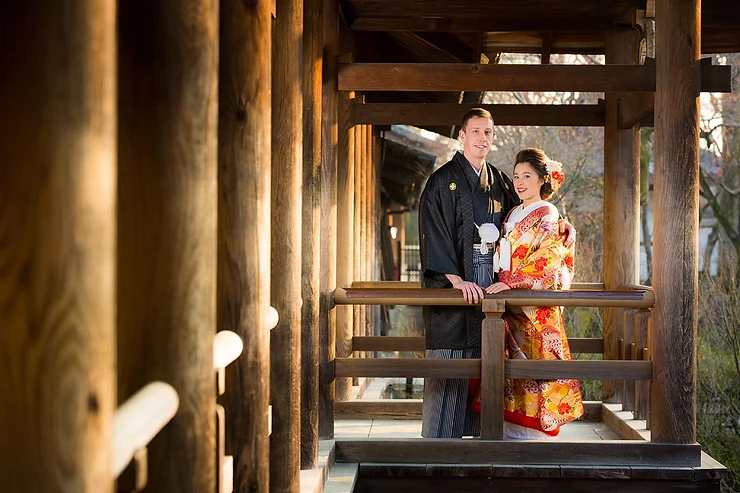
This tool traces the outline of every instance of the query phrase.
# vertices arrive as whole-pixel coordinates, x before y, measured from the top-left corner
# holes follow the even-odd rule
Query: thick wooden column
[[[355,186],[355,129],[350,123],[352,96],[345,92],[340,94],[340,124],[338,153],[337,186],[337,287],[349,287],[353,281],[354,227],[354,204],[353,193]],[[346,358],[351,356],[353,328],[353,305],[337,305],[335,309],[336,313],[336,357]],[[335,400],[340,401],[346,401],[351,397],[352,379],[345,377],[335,379]]]
[[[270,254],[271,118],[270,78],[271,34],[270,1],[264,0],[248,3],[237,0],[222,0],[220,30],[218,218],[218,288],[217,307],[218,329],[235,331],[244,340],[244,353],[227,368],[226,392],[223,397],[226,414],[226,453],[234,455],[234,491],[264,493],[269,492],[269,328],[267,324],[267,311],[270,300]]]
[[[369,280],[368,276],[368,244],[368,190],[368,125],[362,125],[360,128],[360,144],[359,148],[360,170],[360,182],[359,199],[360,205],[359,214],[359,223],[360,245],[358,249],[360,266],[359,267],[359,280],[365,281]],[[360,308],[361,313],[360,317],[359,336],[367,336],[368,320],[370,309],[369,305],[362,305]],[[364,350],[361,354],[363,358],[367,356]]]
[[[280,315],[280,321],[271,333],[271,375],[270,382],[273,424],[270,440],[270,491],[275,492],[298,492],[300,464],[300,423],[301,297],[301,233],[303,146],[302,92],[301,77],[302,59],[296,56],[296,47],[302,44],[303,0],[277,0],[273,36],[272,97],[272,132],[271,267],[271,302]]]
[[[640,147],[639,130],[637,126],[627,129],[618,129],[618,110],[621,94],[609,92],[605,94],[604,161],[604,261],[604,282],[607,289],[612,290],[623,284],[637,284],[639,280],[639,241],[640,209],[639,204],[640,168],[639,153]],[[639,31],[627,28],[606,32],[606,64],[639,64]],[[620,309],[604,308],[604,359],[618,359]],[[603,381],[603,402],[620,402],[619,390],[621,382]]]
[[[333,293],[336,287],[337,241],[337,201],[338,117],[337,65],[339,22],[339,4],[334,0],[313,0],[318,3],[323,3],[323,25],[317,25],[317,37],[323,38],[323,69],[321,119],[324,123],[321,127],[321,195],[320,199],[321,221],[320,235],[322,239],[320,251],[321,266],[320,285],[321,300],[319,324],[320,352],[320,382],[324,390],[319,407],[319,435],[323,438],[333,438],[334,406],[334,392],[335,388],[333,370],[336,342],[336,312],[334,308]],[[319,36],[318,32],[322,32],[323,36]]]
[[[217,189],[217,132],[218,2],[211,0],[166,1],[154,3],[144,0],[132,0],[119,4],[120,55],[119,66],[119,129],[118,334],[119,402],[153,380],[162,380],[173,385],[181,398],[178,414],[152,443],[149,452],[149,490],[165,492],[204,492],[215,484],[215,432],[216,398],[213,359],[213,339],[216,327]]]
[[[656,0],[656,48],[657,78],[655,105],[655,161],[653,282],[656,295],[651,346],[654,372],[651,388],[652,422],[652,441],[668,443],[694,443],[696,438],[696,358],[697,336],[699,151],[699,75],[697,64],[700,54],[700,0]]]
[[[0,415],[0,490],[12,492],[112,492],[110,427],[115,406],[115,325],[116,73],[115,4],[93,0],[65,0],[56,2],[11,2],[4,5],[0,26],[2,32],[0,98],[0,201]]]
[[[354,228],[353,271],[353,281],[362,280],[362,270],[363,260],[362,251],[363,239],[361,230],[362,224],[362,204],[363,160],[362,156],[364,125],[355,125],[354,130],[355,145],[354,148],[354,184],[353,193],[354,211],[353,224]],[[353,305],[353,336],[361,336],[364,319],[364,305]],[[361,353],[355,352],[354,357],[361,357]],[[356,383],[356,379],[352,383]]]

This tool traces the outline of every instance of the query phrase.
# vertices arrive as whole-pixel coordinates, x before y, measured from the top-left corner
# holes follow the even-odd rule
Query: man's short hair
[[[472,118],[478,117],[483,118],[490,119],[493,123],[493,118],[490,112],[483,108],[473,108],[467,111],[463,117],[461,125],[461,129],[465,132],[468,121]]]

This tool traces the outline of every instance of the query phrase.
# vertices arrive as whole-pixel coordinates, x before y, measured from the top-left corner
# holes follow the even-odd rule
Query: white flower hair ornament
[[[545,163],[545,167],[548,174],[551,178],[553,182],[557,183],[559,187],[564,181],[564,175],[562,169],[562,163],[554,160],[548,159]]]

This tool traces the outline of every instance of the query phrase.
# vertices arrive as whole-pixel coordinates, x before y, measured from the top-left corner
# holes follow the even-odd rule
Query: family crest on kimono
[[[539,149],[524,149],[517,154],[513,177],[514,186],[523,203],[511,209],[505,220],[498,248],[499,273],[497,282],[487,288],[486,293],[496,293],[509,289],[533,289],[546,290],[569,289],[573,273],[573,247],[565,244],[558,231],[558,208],[546,201],[565,180],[561,164],[551,160]],[[507,380],[505,387],[505,436],[512,438],[549,438],[558,435],[561,426],[580,417],[584,412],[578,381],[570,379],[546,380],[523,379],[519,380]],[[504,314],[506,333],[506,359],[570,360],[571,356],[561,307],[508,306]]]
[[[480,358],[481,327],[484,316],[479,303],[484,295],[483,289],[496,282],[497,278],[493,265],[494,248],[503,219],[520,202],[510,178],[485,160],[494,138],[493,120],[488,110],[477,108],[467,112],[463,118],[459,138],[463,144],[463,150],[434,172],[429,178],[420,199],[419,213],[420,249],[423,288],[444,288],[459,289],[470,306],[436,306],[424,307],[426,358]],[[422,436],[429,438],[450,438],[480,435],[480,414],[472,409],[472,397],[467,379],[425,378],[422,423]],[[574,241],[575,230],[567,223],[561,226],[567,229],[569,241]]]

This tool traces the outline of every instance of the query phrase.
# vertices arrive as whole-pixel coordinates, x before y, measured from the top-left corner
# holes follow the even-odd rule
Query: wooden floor
[[[421,439],[421,421],[415,420],[382,420],[378,419],[366,420],[343,420],[335,420],[335,438],[342,439],[385,438]],[[560,435],[555,440],[582,441],[607,440],[617,440],[621,438],[605,424],[600,422],[574,422],[562,427]]]

